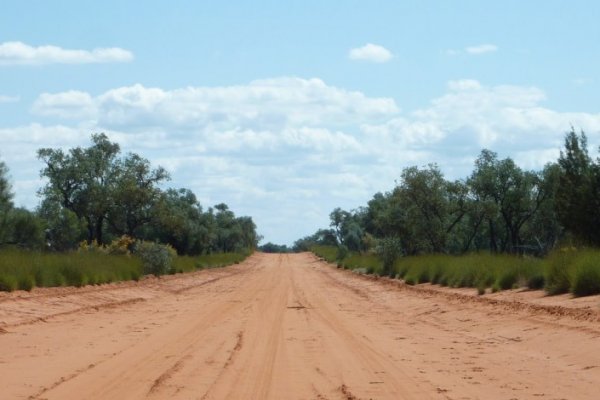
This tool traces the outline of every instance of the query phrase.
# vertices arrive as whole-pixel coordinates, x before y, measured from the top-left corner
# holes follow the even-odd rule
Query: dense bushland
[[[510,158],[501,159],[491,150],[483,150],[475,162],[473,171],[465,180],[447,181],[436,164],[404,169],[395,187],[388,193],[376,193],[366,206],[350,211],[337,208],[330,213],[330,228],[321,230],[296,242],[294,248],[301,251],[320,245],[337,246],[336,259],[346,266],[354,266],[352,259],[358,257],[365,261],[364,267],[370,270],[379,268],[378,273],[391,276],[398,274],[409,283],[432,281],[451,285],[489,287],[497,290],[519,285],[538,287],[544,282],[548,293],[572,292],[577,295],[599,293],[597,253],[594,249],[570,253],[559,250],[574,247],[581,249],[600,247],[600,160],[593,160],[588,153],[586,135],[572,130],[565,135],[564,147],[557,162],[548,164],[540,171],[524,171]],[[377,253],[382,263],[376,267],[372,255]],[[543,262],[532,257],[547,257]]]
[[[250,217],[238,217],[223,203],[205,209],[201,206],[194,193],[188,189],[161,189],[162,185],[169,180],[169,175],[162,167],[152,168],[149,161],[134,153],[122,156],[119,145],[110,141],[104,134],[93,134],[90,147],[78,147],[68,150],[45,148],[38,150],[38,157],[44,165],[40,172],[45,184],[40,190],[41,202],[36,211],[14,208],[12,201],[13,194],[8,179],[8,168],[0,161],[0,247],[10,245],[27,249],[61,251],[74,250],[82,240],[104,244],[125,235],[139,240],[169,244],[181,255],[198,255],[219,252],[237,252],[255,248],[259,240],[254,223]]]

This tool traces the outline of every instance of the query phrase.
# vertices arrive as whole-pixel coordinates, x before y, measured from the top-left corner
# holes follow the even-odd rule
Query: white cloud
[[[3,103],[12,103],[17,102],[21,99],[17,96],[14,96],[0,95],[0,104]]]
[[[348,55],[350,59],[355,60],[365,61],[379,63],[385,63],[393,58],[393,54],[389,50],[382,46],[374,44],[369,43],[361,47],[354,48],[349,51]]]
[[[495,52],[499,50],[498,46],[491,44],[480,44],[482,45],[469,46],[461,50],[459,49],[448,49],[445,51],[446,55],[453,56],[458,56],[464,52],[470,55],[480,55]]]
[[[253,81],[246,85],[222,87],[190,87],[168,91],[157,88],[147,88],[139,84],[110,90],[96,97],[80,92],[68,92],[40,95],[31,110],[39,115],[78,119],[85,114],[102,125],[119,129],[157,125],[184,128],[209,126],[215,129],[229,129],[248,128],[261,130],[268,129],[281,129],[288,126],[350,125],[385,118],[398,113],[399,109],[392,98],[370,98],[359,92],[342,89],[327,85],[322,80],[285,77]]]
[[[120,48],[115,47],[109,48],[97,48],[92,50],[64,49],[60,47],[51,45],[47,45],[35,47],[18,41],[6,42],[0,44],[0,65],[40,65],[61,63],[62,64],[110,63],[115,62],[128,62],[133,60],[133,55],[130,51]]]
[[[465,48],[465,50],[468,54],[477,55],[488,53],[495,52],[499,49],[497,46],[493,44],[480,44],[482,45],[470,46]]]

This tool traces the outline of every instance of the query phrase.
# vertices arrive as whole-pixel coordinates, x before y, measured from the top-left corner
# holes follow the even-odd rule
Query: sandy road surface
[[[559,307],[525,306],[502,301],[484,301],[448,291],[442,293],[363,278],[328,266],[309,254],[287,255],[255,254],[242,264],[232,267],[133,283],[74,289],[49,289],[0,295],[0,399],[441,399],[598,399],[600,395],[600,312],[598,306],[572,312]]]

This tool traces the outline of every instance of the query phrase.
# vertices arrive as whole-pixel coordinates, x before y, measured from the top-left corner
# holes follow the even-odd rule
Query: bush
[[[376,249],[376,253],[382,262],[383,264],[383,269],[382,274],[391,277],[395,276],[395,271],[394,266],[399,257],[402,255],[402,250],[400,238],[394,237],[380,239]]]
[[[337,249],[336,260],[337,262],[341,262],[345,259],[349,252],[348,247],[347,247],[344,245],[339,245]]]
[[[176,251],[170,246],[152,242],[141,241],[136,243],[135,248],[135,253],[142,261],[143,274],[151,274],[158,276],[166,274],[171,271],[173,260],[176,256]]]

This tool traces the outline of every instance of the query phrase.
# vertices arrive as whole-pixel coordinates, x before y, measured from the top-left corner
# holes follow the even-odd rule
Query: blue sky
[[[168,185],[193,189],[205,206],[225,201],[238,213],[253,216],[266,240],[287,244],[328,224],[328,211],[337,206],[350,209],[364,204],[375,192],[391,190],[403,167],[438,162],[449,179],[461,178],[470,172],[474,158],[484,146],[515,159],[524,168],[537,169],[557,157],[563,135],[570,125],[586,130],[595,149],[600,142],[600,50],[599,3],[594,1],[435,1],[344,1],[151,2],[97,1],[5,2],[0,17],[0,157],[10,168],[17,204],[33,208],[38,202],[35,191],[41,184],[38,173],[41,166],[34,156],[36,148],[86,146],[91,132],[104,131],[127,151],[136,152],[170,169],[173,179]]]

